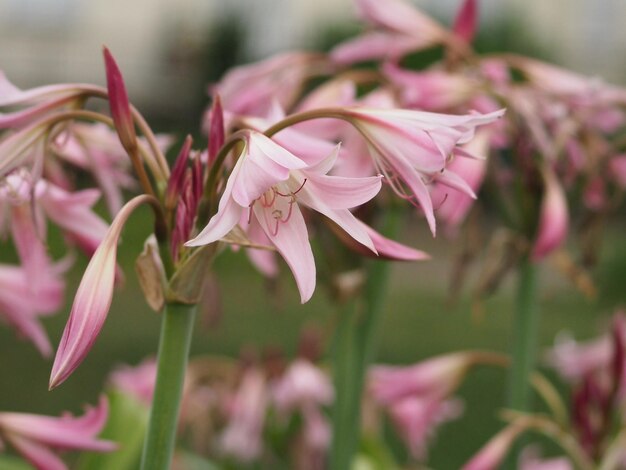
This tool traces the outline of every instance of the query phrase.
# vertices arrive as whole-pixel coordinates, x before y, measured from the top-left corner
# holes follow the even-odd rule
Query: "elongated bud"
[[[50,389],[54,388],[67,379],[83,360],[93,345],[103,325],[111,305],[116,269],[117,244],[123,227],[131,213],[141,204],[155,200],[151,196],[142,195],[134,198],[123,207],[113,221],[107,233],[95,252],[86,269],[76,294],[69,317],[60,342],[52,369],[50,381]]]
[[[134,152],[137,146],[137,140],[129,101],[122,75],[116,62],[108,49],[104,46],[103,50],[111,114],[119,137],[122,144],[126,151],[130,153]]]
[[[209,115],[209,129],[208,152],[208,163],[211,165],[224,143],[225,138],[223,110],[220,97],[216,94],[213,99],[213,100]]]
[[[471,43],[475,35],[478,18],[478,7],[477,0],[465,0],[459,10],[453,26],[453,30],[454,34],[468,43]]]
[[[172,209],[174,208],[182,190],[190,152],[193,141],[192,137],[188,135],[185,140],[177,157],[168,182],[165,205],[167,209]]]

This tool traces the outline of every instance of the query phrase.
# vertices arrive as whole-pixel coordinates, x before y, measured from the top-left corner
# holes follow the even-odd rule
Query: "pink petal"
[[[34,465],[37,470],[67,470],[68,468],[62,460],[50,450],[44,446],[24,438],[17,436],[11,436],[10,441],[17,451],[27,460]]]
[[[531,256],[534,261],[538,261],[542,259],[562,244],[567,236],[569,221],[568,210],[565,195],[561,186],[552,171],[548,170],[543,172],[544,180],[544,193],[536,238],[532,250]]]
[[[288,179],[290,170],[304,168],[307,164],[269,138],[258,132],[250,131],[244,152],[237,163],[239,167],[237,172],[228,179],[234,178],[232,189],[232,197],[241,207],[248,207],[267,190],[275,184]]]
[[[316,270],[312,251],[308,238],[308,233],[304,219],[297,204],[293,203],[289,219],[283,223],[279,223],[277,231],[273,225],[273,219],[269,209],[264,207],[260,204],[255,204],[253,208],[254,214],[268,237],[273,243],[292,271],[301,296],[301,302],[304,303],[310,299],[315,289],[316,281]],[[287,213],[287,208],[284,208],[283,213]],[[281,203],[283,198],[277,198]]]
[[[62,336],[52,369],[50,381],[50,388],[54,388],[67,379],[82,361],[93,345],[102,327],[111,304],[116,270],[116,264],[117,244],[123,227],[133,210],[143,203],[150,201],[148,196],[143,195],[136,197],[127,203],[118,214],[112,223],[105,237],[99,245],[86,269],[76,294],[69,318]]]
[[[427,253],[412,248],[385,237],[364,223],[360,222],[372,241],[379,257],[390,260],[413,261],[430,259],[430,257]]]

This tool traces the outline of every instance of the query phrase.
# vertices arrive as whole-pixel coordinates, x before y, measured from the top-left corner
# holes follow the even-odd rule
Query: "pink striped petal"
[[[141,204],[151,201],[149,196],[143,195],[136,197],[127,203],[120,211],[112,223],[106,235],[95,252],[87,267],[77,291],[72,308],[57,351],[50,378],[50,389],[54,388],[67,379],[83,360],[93,345],[103,325],[111,305],[116,269],[117,244],[123,227],[133,210]]]

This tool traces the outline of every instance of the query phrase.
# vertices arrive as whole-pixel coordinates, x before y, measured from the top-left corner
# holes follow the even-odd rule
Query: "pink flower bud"
[[[543,171],[544,185],[544,194],[541,209],[537,233],[531,255],[531,258],[535,261],[539,261],[556,249],[563,243],[567,235],[569,222],[567,203],[563,189],[552,171],[547,169]]]
[[[456,35],[467,43],[471,43],[474,37],[476,30],[478,18],[478,5],[477,0],[465,0],[459,10],[453,26],[453,30]]]
[[[134,124],[129,101],[122,75],[116,62],[108,49],[104,46],[103,50],[106,73],[110,107],[113,120],[121,142],[125,149],[130,153],[135,151],[137,145],[137,141]]]

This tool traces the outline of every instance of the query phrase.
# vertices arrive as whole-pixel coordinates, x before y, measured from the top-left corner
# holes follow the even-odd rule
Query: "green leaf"
[[[112,452],[104,453],[86,452],[82,454],[76,467],[77,470],[134,470],[138,467],[147,425],[149,410],[147,406],[136,399],[117,391],[108,392],[110,410],[107,424],[100,436],[101,438],[113,441],[118,444],[118,449]]]

